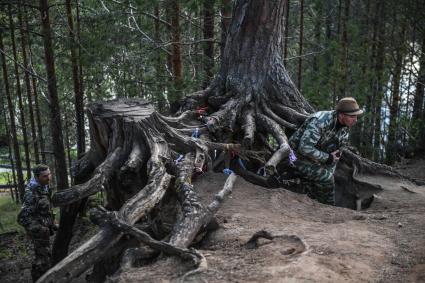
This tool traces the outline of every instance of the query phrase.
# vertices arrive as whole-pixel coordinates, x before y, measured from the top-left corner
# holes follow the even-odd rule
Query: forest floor
[[[176,260],[161,260],[151,265],[128,270],[109,280],[116,282],[320,282],[425,282],[425,186],[417,186],[404,180],[379,176],[362,176],[385,188],[375,199],[370,208],[357,212],[352,210],[319,204],[305,196],[282,189],[268,189],[251,184],[240,178],[236,181],[232,195],[224,203],[217,216],[220,225],[218,229],[208,234],[196,248],[206,257],[208,268],[192,275],[182,278],[191,269],[188,264],[176,264]],[[29,244],[22,233],[0,236],[0,282],[29,282],[30,254]],[[204,176],[195,183],[195,187],[207,203],[211,200],[214,193],[222,188],[226,175],[210,173]],[[400,171],[413,177],[425,179],[425,160],[408,160],[397,166]],[[275,236],[273,240],[259,239],[257,247],[250,247],[245,244],[259,230],[264,230]],[[88,237],[94,231],[86,225],[77,226],[78,236],[74,246]],[[2,255],[4,250],[8,250],[7,255]]]

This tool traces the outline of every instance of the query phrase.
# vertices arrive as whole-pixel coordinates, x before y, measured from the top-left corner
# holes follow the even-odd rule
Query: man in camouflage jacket
[[[50,237],[55,229],[53,215],[51,207],[51,191],[48,185],[51,177],[49,167],[45,165],[37,165],[33,170],[34,177],[29,182],[26,187],[24,196],[22,209],[18,215],[18,223],[24,227],[34,246],[34,259],[31,272],[32,278],[34,282],[44,274],[51,266],[51,258]]]
[[[336,106],[336,110],[330,111],[322,111],[312,114],[303,124],[291,137],[289,141],[291,147],[295,152],[297,159],[294,164],[300,176],[307,181],[308,193],[311,197],[316,199],[323,203],[334,204],[334,190],[335,184],[333,175],[338,161],[341,155],[340,149],[348,144],[349,134],[349,130],[357,121],[357,116],[363,113],[354,98],[348,97],[340,100]]]

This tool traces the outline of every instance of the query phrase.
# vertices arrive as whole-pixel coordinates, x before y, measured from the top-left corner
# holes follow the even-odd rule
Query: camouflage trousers
[[[322,203],[334,205],[334,192],[335,188],[334,175],[336,164],[330,165],[320,164],[308,161],[309,160],[302,160],[298,159],[294,164],[299,174],[302,179],[302,184],[304,185],[304,189],[308,196],[312,198],[317,200]]]
[[[33,244],[34,250],[34,260],[33,260],[31,273],[33,282],[36,282],[51,266],[51,258],[50,235],[50,230],[49,228],[38,223],[31,223],[26,229],[27,233]]]

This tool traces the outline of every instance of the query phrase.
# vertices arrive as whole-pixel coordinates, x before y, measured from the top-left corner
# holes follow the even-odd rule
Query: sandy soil
[[[319,204],[305,196],[282,189],[267,189],[253,185],[238,177],[232,194],[218,213],[219,229],[208,234],[196,248],[206,257],[208,268],[184,277],[192,268],[189,263],[182,263],[175,259],[162,259],[151,265],[128,270],[117,277],[109,278],[114,282],[425,282],[425,188],[400,179],[372,176],[362,176],[371,181],[381,184],[385,189],[377,196],[369,209],[358,212],[352,210]],[[27,258],[15,258],[11,263],[0,259],[0,282],[27,282],[30,265]],[[221,189],[227,177],[222,174],[209,174],[199,179],[195,186],[205,201],[209,202],[215,192]],[[401,170],[408,172],[414,177],[425,179],[425,160],[410,164],[403,164]],[[276,237],[272,240],[261,239],[255,249],[245,245],[253,234],[263,229]],[[13,240],[0,236],[0,249],[14,246]],[[16,238],[14,243],[23,243],[24,239]]]
[[[228,199],[217,215],[221,228],[209,234],[198,249],[205,255],[209,268],[189,276],[183,276],[191,268],[172,260],[161,260],[153,265],[133,269],[110,280],[116,282],[289,282],[425,282],[425,187],[419,187],[409,182],[391,178],[371,176],[363,176],[371,181],[381,184],[385,189],[375,200],[370,208],[361,212],[319,204],[303,195],[296,194],[282,189],[267,189],[253,185],[240,179],[236,182],[232,196]],[[195,185],[204,199],[211,199],[211,195],[222,187],[226,178],[221,174],[208,174]],[[261,240],[257,248],[251,250],[245,245],[252,235],[259,230],[265,230],[276,236],[273,240]]]

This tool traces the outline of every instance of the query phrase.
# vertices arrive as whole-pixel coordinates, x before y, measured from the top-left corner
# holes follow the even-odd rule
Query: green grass
[[[0,233],[2,233],[15,230],[19,231],[23,231],[24,229],[17,222],[17,215],[20,211],[21,205],[19,204],[14,203],[9,194],[1,194],[0,197]]]
[[[13,180],[12,175],[12,173],[10,172],[1,172],[0,175],[0,184],[8,184],[9,180]]]

